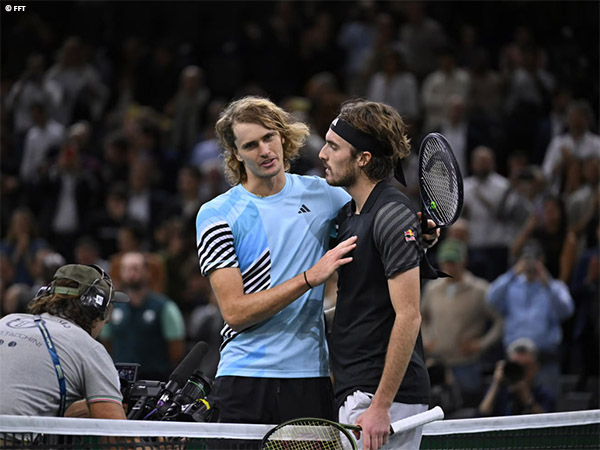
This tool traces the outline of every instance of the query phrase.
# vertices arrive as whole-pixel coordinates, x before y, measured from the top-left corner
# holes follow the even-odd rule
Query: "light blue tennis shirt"
[[[202,275],[207,276],[214,270],[231,267],[240,269],[246,295],[279,285],[313,266],[327,250],[334,220],[342,206],[351,199],[343,189],[329,186],[323,178],[286,174],[286,184],[279,193],[266,197],[255,196],[239,184],[202,206],[196,219],[198,259]],[[310,290],[272,317],[236,334],[226,323],[222,331],[224,342],[222,346],[217,376],[234,376],[288,378],[320,377],[329,375],[328,356],[323,317],[323,302],[324,284]]]

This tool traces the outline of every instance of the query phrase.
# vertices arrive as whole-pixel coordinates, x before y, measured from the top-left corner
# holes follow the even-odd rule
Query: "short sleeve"
[[[239,263],[235,251],[233,233],[228,223],[215,217],[205,220],[199,215],[197,223],[197,247],[200,270],[203,276],[208,276],[214,269],[239,267]]]
[[[419,266],[422,251],[418,218],[414,212],[405,204],[398,202],[391,202],[384,205],[377,211],[374,223],[373,236],[375,244],[381,255],[386,277],[390,278],[396,274]]]
[[[101,344],[97,343],[92,349],[91,354],[83,359],[84,366],[85,394],[88,405],[89,404],[100,402],[109,402],[121,404],[122,398],[118,373],[112,360],[105,348]]]
[[[182,340],[185,336],[185,327],[182,315],[179,309],[175,303],[171,301],[168,301],[163,308],[161,315],[161,324],[164,337],[167,341]]]

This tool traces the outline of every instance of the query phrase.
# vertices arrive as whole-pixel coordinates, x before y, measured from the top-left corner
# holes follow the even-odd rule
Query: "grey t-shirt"
[[[60,391],[57,376],[47,347],[32,314],[10,314],[0,320],[0,415],[56,416],[60,401]],[[65,319],[44,313],[42,317],[57,351],[66,381],[66,407],[78,400],[85,398],[89,404],[97,402],[114,402],[120,404],[122,399],[118,374],[111,358],[105,348],[88,333],[77,325]]]

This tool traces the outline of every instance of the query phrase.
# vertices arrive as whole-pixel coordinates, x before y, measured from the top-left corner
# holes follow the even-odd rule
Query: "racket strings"
[[[430,139],[425,145],[423,149],[421,172],[421,180],[427,196],[427,201],[432,216],[438,225],[445,225],[453,220],[459,207],[459,181],[457,177],[456,172],[453,168],[455,163],[440,142],[435,139]]]
[[[352,443],[343,431],[333,425],[317,421],[295,421],[294,423],[286,425],[274,431],[263,445],[263,449],[268,450],[349,450],[353,448]]]

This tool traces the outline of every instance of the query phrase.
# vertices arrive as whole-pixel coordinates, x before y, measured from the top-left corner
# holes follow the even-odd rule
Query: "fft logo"
[[[26,10],[26,5],[6,5],[5,8],[6,11],[9,12],[13,11],[18,12],[25,12]]]

